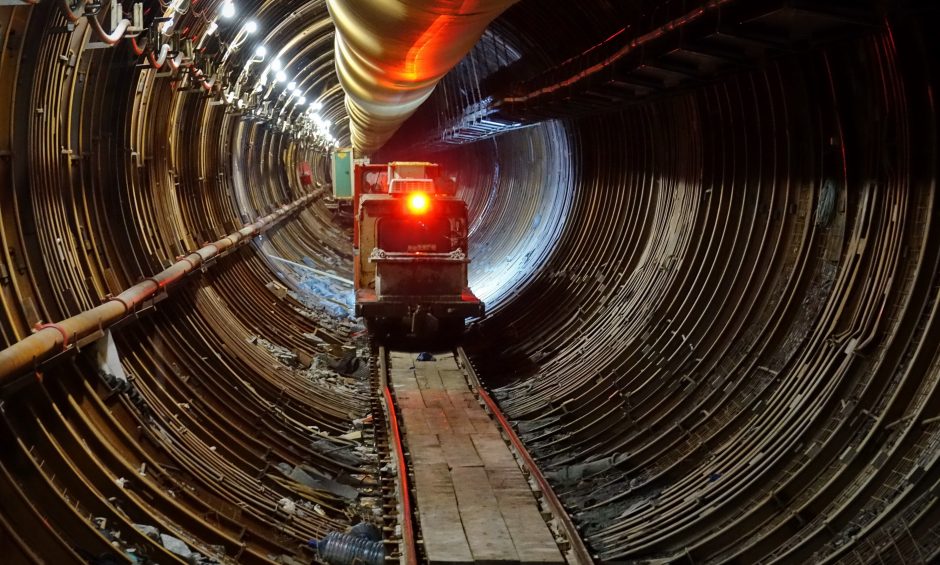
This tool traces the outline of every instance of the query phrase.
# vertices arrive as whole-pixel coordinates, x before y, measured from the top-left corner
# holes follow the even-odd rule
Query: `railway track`
[[[400,556],[400,562],[410,565],[417,563],[419,557],[414,515],[412,508],[410,482],[398,416],[389,385],[385,347],[373,345],[369,346],[372,356],[370,363],[373,388],[373,416],[379,454],[385,464],[382,468],[381,475],[384,500],[383,508],[389,510],[385,517],[391,527],[391,538],[386,543],[393,546],[393,551],[386,553],[394,558],[396,554]]]
[[[415,463],[408,445],[408,436],[403,430],[401,408],[396,401],[396,382],[389,368],[391,355],[409,355],[404,352],[390,350],[383,346],[373,346],[372,366],[375,367],[373,381],[382,400],[382,409],[388,435],[387,448],[382,449],[383,457],[388,457],[388,466],[396,469],[394,480],[395,489],[394,506],[399,525],[395,532],[398,554],[404,563],[427,562],[429,556],[419,518],[422,509],[418,501],[415,482]],[[534,494],[538,496],[543,517],[550,517],[570,563],[590,564],[593,560],[571,519],[505,416],[481,384],[473,365],[462,348],[458,347],[453,351],[454,369],[459,369],[467,388],[472,391],[479,403],[490,416],[529,482]],[[383,485],[389,479],[383,475]]]

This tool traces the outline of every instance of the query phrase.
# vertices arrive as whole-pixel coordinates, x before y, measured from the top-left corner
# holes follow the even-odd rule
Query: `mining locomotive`
[[[483,316],[485,306],[469,289],[467,280],[468,254],[467,238],[468,224],[466,203],[453,193],[453,184],[442,178],[439,165],[425,162],[393,162],[386,164],[356,163],[353,173],[355,309],[357,315],[363,317],[371,334],[380,338],[414,338],[422,340],[455,340],[462,334],[466,318]]]

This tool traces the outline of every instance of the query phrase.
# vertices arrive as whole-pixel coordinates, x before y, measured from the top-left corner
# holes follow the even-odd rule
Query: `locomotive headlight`
[[[407,209],[413,214],[423,214],[428,211],[430,204],[430,200],[427,194],[420,192],[413,192],[408,195],[407,200]]]

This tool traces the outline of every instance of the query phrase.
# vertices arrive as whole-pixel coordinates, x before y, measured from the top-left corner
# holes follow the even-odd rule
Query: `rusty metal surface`
[[[349,275],[348,235],[333,226],[333,213],[318,196],[326,182],[323,154],[289,136],[213,103],[225,80],[200,75],[175,52],[125,40],[110,48],[91,48],[100,39],[85,16],[70,23],[55,1],[28,6],[0,6],[0,295],[0,345],[30,350],[26,355],[3,353],[0,369],[6,379],[24,367],[29,373],[16,388],[5,387],[1,403],[0,524],[9,562],[80,563],[108,554],[118,562],[131,562],[130,550],[159,563],[187,562],[133,525],[146,525],[182,540],[190,550],[223,563],[267,563],[287,557],[312,559],[307,543],[364,518],[377,519],[359,497],[352,501],[323,487],[309,487],[284,472],[299,469],[335,490],[361,492],[365,500],[377,484],[368,434],[361,440],[340,439],[367,413],[371,396],[368,383],[330,372],[325,363],[351,341],[356,324],[302,301],[297,280],[268,261],[269,254]],[[219,3],[209,2],[176,17],[179,25],[198,40]],[[326,13],[323,3],[282,3],[257,12],[271,23],[293,8],[304,14]],[[102,364],[93,343],[110,325],[117,364]],[[297,162],[309,162],[317,188],[311,192],[295,174]],[[34,367],[49,351],[59,352],[67,339],[70,352],[60,363]],[[265,30],[271,38],[295,33],[305,23],[286,19],[284,26]],[[342,103],[325,95],[324,116]],[[30,334],[37,321],[64,321]],[[153,2],[146,23],[161,11]],[[313,42],[292,51],[302,57]],[[97,16],[110,34],[105,11]]]
[[[311,202],[316,196],[309,194],[281,207],[276,211],[239,230],[184,257],[166,269],[106,300],[104,304],[58,322],[38,324],[33,334],[0,351],[0,384],[27,371],[40,370],[43,363],[55,354],[67,351],[87,338],[105,330],[136,312],[147,300],[152,300],[160,293],[169,291],[188,275],[251,241],[253,237],[262,234]]]
[[[522,465],[534,480],[545,498],[554,518],[559,524],[565,538],[571,549],[573,559],[568,561],[581,565],[589,565],[595,562],[593,557],[581,538],[581,534],[569,516],[567,510],[562,503],[532,457],[528,452],[508,420],[480,382],[472,363],[463,348],[457,348],[455,355],[473,390],[481,398],[511,444],[518,459],[522,459]]]
[[[929,36],[912,11],[833,48],[790,55],[767,66],[702,88],[573,122],[583,156],[569,222],[554,256],[514,302],[498,307],[467,346],[480,374],[600,561],[758,562],[928,562],[938,549],[936,486],[938,375],[936,363],[938,256],[934,175],[936,164],[936,109],[927,93],[937,88]]]
[[[401,554],[400,562],[406,565],[416,565],[419,553],[414,522],[414,510],[412,506],[413,487],[400,426],[398,410],[392,391],[389,387],[388,354],[385,347],[379,345],[374,352],[374,361],[377,366],[378,380],[377,384],[382,398],[384,417],[388,424],[388,440],[392,445],[394,452],[392,457],[396,465],[396,499],[399,505],[398,522],[402,532],[399,546]]]
[[[930,563],[940,558],[938,341],[937,118],[937,3],[928,1],[738,0],[656,33],[708,1],[519,2],[504,13],[408,123],[424,152],[456,138],[465,143],[426,157],[441,162],[470,208],[471,285],[492,305],[490,319],[471,328],[471,353],[484,384],[600,561]],[[364,508],[328,491],[302,488],[279,470],[302,466],[389,505],[389,477],[358,457],[383,440],[381,425],[358,441],[339,438],[378,403],[374,385],[300,366],[350,351],[358,328],[347,318],[326,315],[323,302],[300,302],[300,277],[268,255],[351,279],[350,233],[339,206],[320,199],[150,307],[147,316],[111,329],[126,384],[103,371],[88,342],[62,362],[31,375],[0,407],[0,530],[8,562],[73,563],[116,550],[110,531],[160,564],[182,561],[132,525],[151,524],[222,562],[265,563],[284,556],[310,561],[307,541],[363,518]],[[171,266],[182,256],[307,193],[295,171],[308,162],[316,188],[327,187],[327,156],[293,134],[303,94],[341,140],[348,136],[344,94],[333,69],[334,30],[324,1],[238,1],[238,15],[204,35],[222,1],[180,3],[176,32],[99,45],[112,31],[108,12],[68,18],[57,1],[0,6],[0,343],[4,348],[28,336],[37,322],[72,318]],[[381,157],[426,158],[399,133],[383,148]],[[529,95],[488,124],[487,96]],[[298,91],[259,78],[276,57]],[[291,518],[276,508],[283,497],[311,503]],[[229,52],[249,18],[259,23],[259,33]],[[381,509],[375,518],[393,535],[398,513]],[[147,2],[147,28],[169,3]],[[39,333],[54,349],[65,336],[51,327]],[[187,38],[202,46],[190,62],[183,55]],[[265,61],[250,62],[260,43],[269,49]],[[606,69],[570,80],[599,60]],[[643,48],[608,57],[643,38]]]

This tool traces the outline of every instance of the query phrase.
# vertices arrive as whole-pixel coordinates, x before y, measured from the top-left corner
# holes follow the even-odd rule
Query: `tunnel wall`
[[[469,283],[475,294],[486,304],[487,312],[493,314],[524,290],[556,248],[556,243],[566,224],[574,190],[570,143],[567,130],[561,122],[547,122],[524,132],[510,132],[494,141],[480,142],[466,148],[440,152],[427,157],[441,163],[445,170],[457,178],[458,194],[468,203],[470,256]]]
[[[174,263],[178,257],[217,240],[313,190],[319,199],[251,244],[218,259],[139,307],[112,332],[99,332],[92,341],[67,342],[60,356],[0,385],[0,547],[6,563],[128,561],[131,553],[167,564],[181,559],[136,524],[176,537],[198,554],[251,563],[303,552],[306,542],[348,525],[347,500],[332,494],[314,494],[287,475],[299,466],[330,476],[360,471],[362,462],[349,444],[333,444],[369,407],[361,384],[329,382],[297,365],[298,359],[331,353],[359,327],[346,318],[337,319],[298,299],[267,253],[349,274],[348,234],[331,226],[333,212],[324,205],[324,151],[261,120],[247,120],[196,72],[155,68],[125,40],[112,48],[91,48],[98,39],[85,17],[70,24],[58,1],[0,8],[0,347],[29,335],[35,324],[50,324],[95,306]],[[209,2],[176,17],[178,27],[198,42],[219,2]],[[247,3],[238,26],[251,16],[281,21],[286,36],[309,24]],[[296,167],[304,160],[315,170],[314,186],[302,186]],[[291,516],[275,511],[284,497],[299,504],[302,512]],[[148,23],[164,9],[154,1],[147,6]],[[321,3],[306,3],[306,9],[326,11]],[[301,7],[278,3],[284,11]]]
[[[884,541],[904,523],[916,538],[935,534],[935,480],[938,428],[931,416],[937,412],[937,302],[936,109],[936,42],[923,22],[910,18],[886,24],[874,35],[770,62],[763,71],[733,75],[714,85],[606,115],[568,120],[575,197],[554,253],[520,294],[481,323],[471,341],[476,363],[585,534],[588,545],[605,561],[668,559],[807,562],[845,555],[861,535],[885,555],[897,555]],[[907,541],[899,555],[911,558],[918,546]],[[525,167],[500,172],[527,178]]]
[[[487,295],[491,315],[472,326],[467,344],[486,384],[493,390],[601,561],[683,560],[692,562],[935,561],[940,544],[938,490],[938,291],[936,55],[940,50],[929,18],[906,17],[873,24],[862,37],[809,46],[697,88],[594,115],[571,115],[428,156],[451,164],[473,214],[473,285]],[[154,523],[203,551],[259,563],[350,522],[345,503],[331,496],[284,528],[279,499],[300,494],[274,471],[303,464],[334,477],[355,475],[361,462],[349,447],[324,452],[365,408],[369,394],[345,382],[301,379],[285,360],[348,344],[355,328],[325,319],[284,291],[291,283],[263,255],[271,253],[349,274],[348,237],[328,205],[320,201],[249,248],[224,258],[113,334],[118,365],[102,365],[90,346],[33,372],[3,391],[0,427],[0,548],[17,560],[78,561],[113,549],[109,531],[167,561],[175,558],[132,525]],[[127,48],[85,50],[93,36],[83,20],[69,33],[56,2],[0,8],[0,236],[0,326],[5,344],[27,334],[36,322],[60,320],[161,269],[180,255],[301,194],[295,162],[309,160],[323,182],[325,156],[291,140],[268,121],[243,119],[196,84],[158,74]],[[655,26],[683,12],[685,2],[595,3],[572,12],[569,2],[519,2],[496,27],[513,49],[478,75],[489,83],[531,75],[586,50],[652,5]],[[253,14],[303,89],[324,99],[324,114],[342,127],[342,93],[329,73],[331,36],[323,2],[245,2],[240,23]],[[206,22],[193,12],[183,19],[197,36]],[[442,126],[416,115],[415,130]]]

